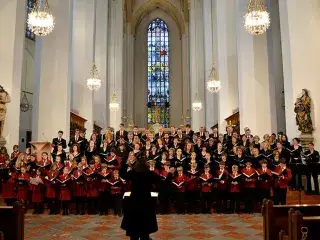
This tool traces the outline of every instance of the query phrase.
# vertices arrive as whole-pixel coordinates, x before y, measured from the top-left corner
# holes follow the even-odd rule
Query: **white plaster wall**
[[[178,127],[181,123],[181,118],[183,114],[183,88],[188,88],[188,85],[183,85],[182,66],[182,44],[179,29],[174,20],[165,12],[159,9],[158,9],[148,14],[147,14],[141,22],[137,30],[135,38],[135,42],[134,77],[134,123],[140,126],[147,126],[147,110],[146,106],[147,102],[147,30],[148,25],[156,18],[160,18],[166,22],[169,28],[169,37],[170,51],[169,55],[170,61],[170,72],[171,77],[170,82],[171,86],[170,93],[170,123]]]
[[[313,108],[312,117],[315,130],[313,134],[315,139],[315,145],[318,150],[320,147],[320,113],[319,109],[320,99],[318,92],[320,88],[319,82],[320,70],[319,64],[320,60],[320,47],[319,43],[320,35],[320,2],[317,0],[279,0],[281,27],[282,51],[283,63],[284,81],[285,93],[286,131],[290,139],[300,135],[295,120],[294,103],[301,94],[301,91],[304,87],[310,91],[310,96],[313,101]]]

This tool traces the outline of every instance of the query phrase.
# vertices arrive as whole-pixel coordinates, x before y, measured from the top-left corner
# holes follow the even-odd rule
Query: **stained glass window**
[[[35,0],[27,0],[26,11],[27,14],[26,15],[28,18],[28,15],[31,11],[35,3]],[[33,40],[35,40],[35,36],[34,33],[29,30],[27,24],[26,26],[26,30],[25,34],[26,38]]]
[[[165,127],[169,126],[170,119],[169,114],[169,69],[169,32],[167,24],[162,20],[157,18],[150,23],[148,30],[148,100],[147,98],[148,106],[148,124],[153,124],[157,123],[161,124]]]

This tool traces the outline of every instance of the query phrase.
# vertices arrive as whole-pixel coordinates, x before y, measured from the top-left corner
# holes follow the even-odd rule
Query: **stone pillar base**
[[[4,147],[5,146],[7,142],[5,138],[4,137],[0,137],[0,147]]]
[[[301,145],[304,148],[302,149],[306,149],[308,144],[309,143],[314,141],[314,138],[312,134],[303,133],[300,135]]]

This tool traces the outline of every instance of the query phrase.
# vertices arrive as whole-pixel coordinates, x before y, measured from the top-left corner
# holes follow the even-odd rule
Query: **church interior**
[[[0,7],[0,240],[93,239],[149,239],[141,237],[134,238],[120,225],[130,200],[131,184],[128,176],[137,162],[143,159],[159,181],[159,185],[152,185],[152,197],[158,222],[158,231],[150,231],[150,239],[213,239],[221,240],[244,239],[285,240],[318,239],[317,230],[320,225],[320,158],[320,113],[317,108],[320,98],[316,93],[318,89],[320,50],[318,39],[320,35],[320,2],[316,0],[50,0],[1,0]]]

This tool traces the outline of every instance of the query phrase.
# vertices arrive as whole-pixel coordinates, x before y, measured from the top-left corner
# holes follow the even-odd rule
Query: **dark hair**
[[[186,124],[185,127],[191,128],[191,125],[190,124]]]
[[[293,140],[296,140],[298,144],[302,141],[300,139],[296,137],[297,138],[293,138]]]
[[[57,132],[63,134],[63,132],[64,131],[60,130]]]
[[[138,159],[137,160],[135,164],[132,169],[132,171],[136,172],[140,172],[140,173],[144,172],[148,172],[150,171],[148,166],[147,163],[147,159],[143,157]]]

